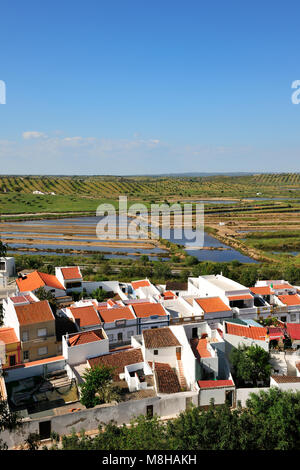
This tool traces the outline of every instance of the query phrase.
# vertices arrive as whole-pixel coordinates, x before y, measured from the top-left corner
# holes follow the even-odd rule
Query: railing
[[[54,337],[56,341],[56,336],[54,335],[50,335],[52,336],[45,336],[37,338],[25,340],[20,341],[25,344],[30,343],[37,343],[41,342],[50,341],[54,339]]]
[[[204,322],[203,317],[204,316],[192,316],[188,317],[184,317],[170,318],[170,325],[182,324],[185,323],[195,323]]]

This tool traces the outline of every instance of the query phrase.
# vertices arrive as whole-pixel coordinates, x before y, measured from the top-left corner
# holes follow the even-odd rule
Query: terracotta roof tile
[[[61,268],[61,271],[64,279],[67,280],[78,279],[82,279],[82,277],[78,266],[74,267],[69,267]]]
[[[195,299],[195,300],[205,313],[210,313],[227,311],[231,311],[231,309],[219,298],[221,297],[209,297],[207,298],[201,298]]]
[[[253,299],[253,296],[249,294],[244,294],[244,295],[228,296],[228,298],[230,301],[241,300],[248,300]]]
[[[147,280],[141,280],[139,281],[132,281],[131,284],[134,290],[136,290],[141,287],[148,287],[152,284]]]
[[[23,363],[24,367],[28,367],[35,366],[41,364],[45,364],[57,361],[65,360],[66,361],[64,356],[54,356],[48,358],[34,361],[28,362],[24,364]]]
[[[208,343],[206,338],[202,339],[194,338],[190,340],[191,347],[195,357],[199,360],[199,359],[207,357],[211,357],[211,353],[209,351],[207,347]]]
[[[17,337],[14,329],[12,328],[7,327],[4,327],[0,328],[0,343],[1,341],[4,342],[6,344],[19,343],[19,339]]]
[[[99,330],[95,330],[83,332],[70,336],[69,337],[69,343],[70,347],[76,346],[93,342],[103,340],[104,338],[102,330],[101,329]]]
[[[129,307],[116,307],[114,308],[108,308],[104,309],[102,308],[98,308],[98,311],[104,323],[109,323],[124,319],[129,320],[135,319],[135,317]]]
[[[142,331],[145,347],[149,349],[156,349],[170,347],[176,347],[181,345],[176,337],[173,333],[170,328],[166,327],[162,328],[148,329]]]
[[[70,307],[70,310],[75,320],[79,327],[89,326],[94,325],[101,324],[101,320],[100,320],[96,310],[93,306],[89,305],[90,306]]]
[[[203,389],[208,388],[218,388],[223,387],[234,386],[234,382],[231,380],[200,380],[196,383],[198,383],[199,387]]]
[[[271,378],[275,380],[278,383],[300,383],[300,377],[293,376],[277,375],[272,375]]]
[[[260,340],[264,341],[266,337],[267,333],[267,329],[263,327],[244,326],[237,324],[227,322],[225,323],[226,327],[226,333],[228,334]]]
[[[157,384],[157,388],[159,393],[167,393],[165,394],[177,393],[181,391],[181,389],[178,377],[176,373],[169,364],[161,363],[155,363],[154,368],[155,368],[155,372]]]
[[[15,309],[20,325],[25,325],[45,322],[52,321],[56,321],[54,316],[47,300],[36,302],[30,304],[24,305],[16,305]]]
[[[281,284],[273,285],[273,290],[288,289],[293,289],[293,286],[288,283],[285,283]]]
[[[147,303],[137,304],[133,304],[132,307],[135,313],[135,315],[139,318],[145,318],[153,316],[167,316],[167,314],[162,305],[158,303],[149,302]]]
[[[33,291],[41,287],[45,287],[46,286],[62,290],[65,290],[63,286],[54,275],[44,273],[37,271],[33,271],[35,272],[30,273],[24,278],[20,278],[16,279],[17,286],[20,292]]]
[[[93,358],[88,359],[88,362],[91,367],[105,365],[114,368],[114,380],[119,380],[119,374],[124,372],[124,367],[127,365],[143,362],[144,361],[141,349],[136,348],[132,348],[120,352],[116,352],[108,354]]]
[[[254,292],[252,293],[260,295],[262,296],[271,295],[271,291],[270,286],[261,286],[259,287],[254,287],[250,288],[251,292]]]
[[[298,294],[295,294],[291,295],[278,295],[279,300],[284,304],[289,306],[300,305],[300,297]]]
[[[176,294],[170,291],[165,291],[163,294],[164,299],[166,300],[170,299],[177,298]]]

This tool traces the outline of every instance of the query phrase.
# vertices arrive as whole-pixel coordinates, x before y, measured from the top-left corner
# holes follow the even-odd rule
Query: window
[[[115,335],[111,334],[106,335],[108,336],[109,341],[113,341],[114,337],[114,336]]]
[[[130,337],[134,335],[134,332],[135,331],[131,330],[127,332],[127,337],[130,338],[132,338]]]
[[[290,320],[291,322],[295,322],[296,320],[296,314],[290,314]]]
[[[28,341],[29,337],[28,331],[24,331],[22,334],[22,341]]]
[[[48,353],[48,348],[46,347],[42,347],[38,349],[38,355],[44,355]]]
[[[286,322],[287,317],[286,316],[283,316],[283,318],[282,316],[280,320],[283,322]]]
[[[147,418],[151,419],[153,416],[153,405],[148,405],[146,408],[146,412]]]
[[[153,353],[154,355],[158,355],[158,350],[154,350]]]
[[[23,360],[28,360],[29,358],[29,351],[23,351]]]
[[[118,341],[122,341],[123,339],[123,334],[121,331],[120,334],[119,332],[117,336],[118,340]]]
[[[41,328],[37,330],[37,333],[38,337],[46,336],[47,334],[47,329],[45,328]]]

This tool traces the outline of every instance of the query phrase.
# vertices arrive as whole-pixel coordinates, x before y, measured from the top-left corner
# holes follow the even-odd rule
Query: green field
[[[176,198],[197,196],[202,197],[232,197],[236,198],[251,197],[256,197],[258,192],[266,196],[283,196],[292,197],[300,195],[300,173],[290,173],[288,174],[265,174],[238,176],[182,177],[177,176],[173,177],[148,177],[142,176],[136,177],[88,176],[0,176],[0,194],[14,193],[31,194],[35,191],[46,193],[53,192],[57,195],[76,195],[114,199],[121,193],[135,199],[152,198],[159,200],[164,197]]]

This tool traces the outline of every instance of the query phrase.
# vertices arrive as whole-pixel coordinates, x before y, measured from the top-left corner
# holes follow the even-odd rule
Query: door
[[[39,432],[40,438],[41,440],[50,438],[51,430],[51,421],[44,421],[39,423]]]
[[[181,347],[177,347],[179,348],[176,348],[176,354],[177,360],[181,360]]]
[[[16,363],[16,356],[14,355],[10,355],[9,358],[9,364],[10,366],[14,366]]]

